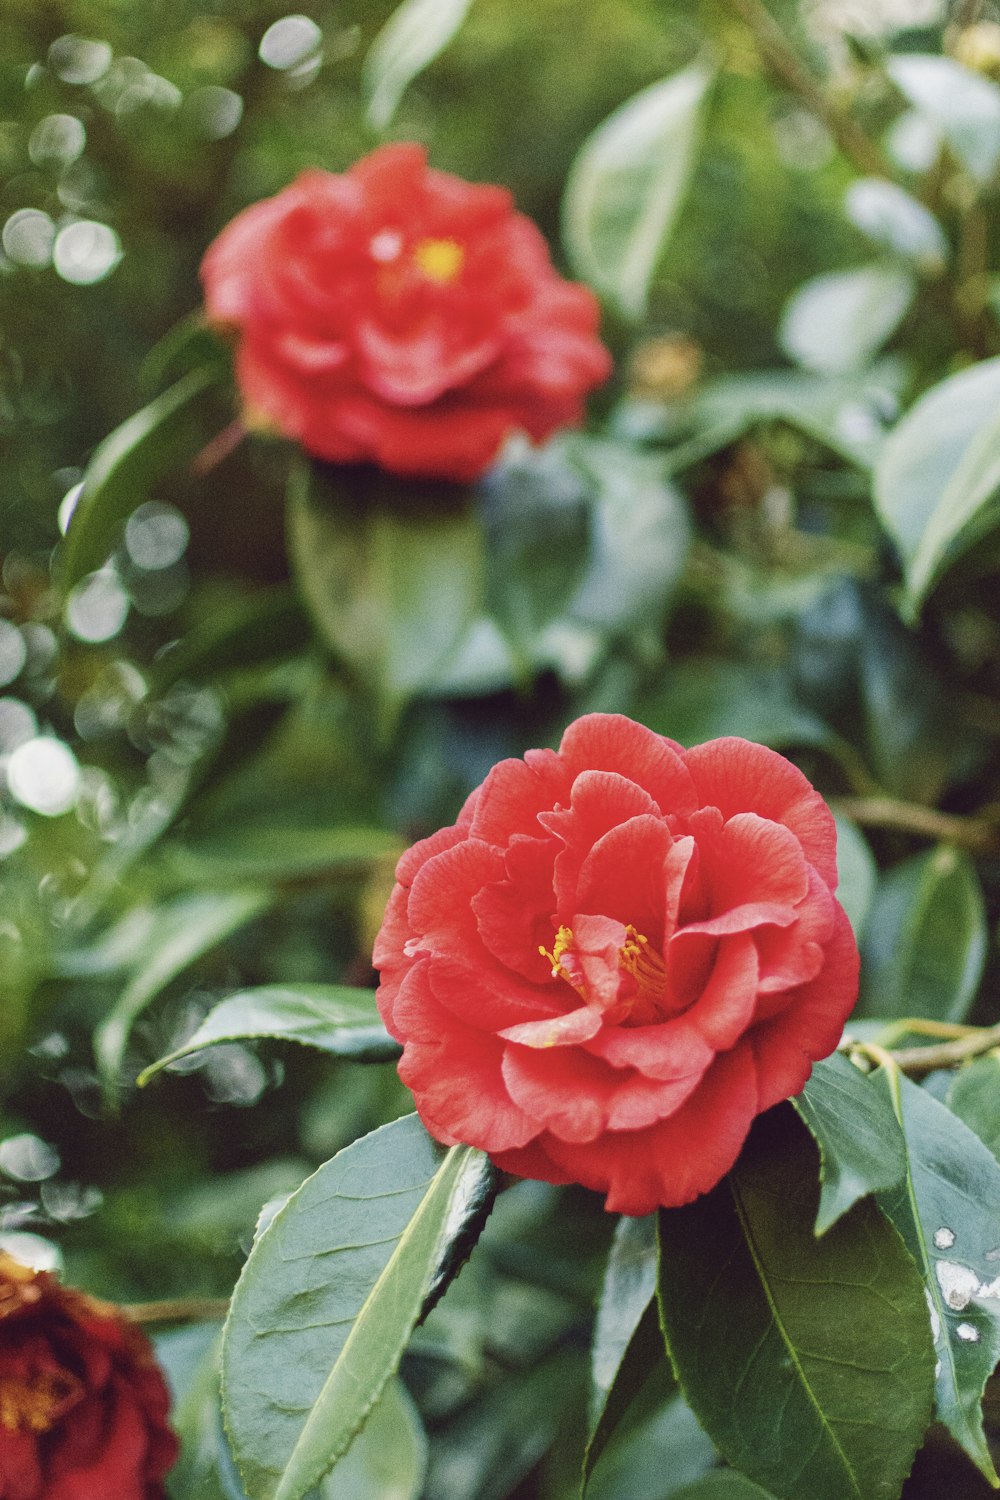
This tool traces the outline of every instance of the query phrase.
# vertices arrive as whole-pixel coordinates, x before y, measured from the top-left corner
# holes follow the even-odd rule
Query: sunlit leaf
[[[899,1074],[897,1069],[885,1067],[872,1076],[891,1102],[903,1128],[908,1158],[907,1175],[900,1189],[881,1195],[880,1202],[899,1230],[924,1279],[938,1361],[936,1381],[937,1415],[992,1484],[999,1483],[984,1433],[980,1404],[985,1384],[1000,1360],[1000,1165],[975,1134],[926,1091]]]
[[[374,129],[382,131],[390,124],[404,92],[413,79],[440,55],[459,30],[470,9],[472,0],[403,0],[376,37],[365,60],[362,80],[368,100],[367,120]]]
[[[916,290],[915,278],[906,268],[893,264],[873,264],[842,272],[827,273],[810,279],[793,294],[783,312],[779,335],[784,350],[803,367],[824,374],[841,374],[864,367],[898,327],[909,307]]]
[[[895,1188],[903,1180],[907,1165],[904,1145],[897,1117],[882,1091],[873,1087],[868,1077],[841,1054],[836,1053],[816,1065],[808,1082],[792,1104],[819,1146],[821,1192],[815,1230],[821,1236],[860,1199],[877,1191]]]
[[[377,1403],[349,1447],[319,1487],[319,1500],[410,1500],[418,1500],[422,1494],[427,1464],[427,1439],[419,1415],[402,1382],[396,1377],[390,1377]]]
[[[914,263],[919,269],[929,273],[941,272],[949,252],[948,240],[938,220],[922,202],[897,184],[882,178],[859,178],[850,184],[845,197],[845,209],[850,220],[871,239]]]
[[[117,544],[120,529],[136,507],[149,496],[151,488],[169,468],[182,469],[209,440],[218,424],[205,397],[218,378],[217,371],[197,368],[128,419],[98,445],[85,471],[82,491],[74,509],[58,559],[57,582],[66,593],[87,574],[101,567]]]
[[[645,311],[650,285],[679,211],[697,150],[703,106],[713,74],[699,62],[683,71],[642,91],[605,120],[583,145],[571,169],[563,204],[563,236],[573,269],[629,318],[639,320]]]
[[[963,1021],[978,989],[986,957],[987,933],[984,899],[975,867],[966,855],[953,847],[944,846],[901,862],[880,879],[871,904],[862,947],[862,989],[857,1014],[888,1019],[919,1015],[941,1021]]]
[[[791,1128],[791,1114],[781,1109],[761,1117],[737,1166],[713,1191],[687,1207],[660,1213],[660,1297],[665,1333],[682,1389],[702,1424],[729,1463],[783,1500],[895,1500],[930,1417],[935,1356],[920,1276],[898,1235],[870,1198],[858,1203],[818,1240],[814,1234],[819,1195],[815,1150],[805,1131]]]
[[[930,54],[907,53],[893,56],[886,63],[887,72],[912,106],[937,128],[956,156],[973,177],[984,183],[992,177],[1000,160],[1000,90],[994,82],[953,58]]]
[[[480,1229],[495,1192],[494,1172],[484,1155],[464,1146],[445,1151],[430,1139],[415,1116],[407,1116],[348,1146],[304,1183],[258,1237],[237,1286],[225,1332],[223,1367],[224,1401],[231,1440],[251,1500],[301,1500],[346,1451],[395,1369],[414,1325],[428,1301],[448,1280]]]
[[[990,503],[1000,487],[1000,358],[981,362],[938,383],[914,404],[887,438],[875,472],[875,499],[879,516],[899,548],[904,564],[910,607],[917,609],[947,564],[998,523],[998,516]]]
[[[213,891],[180,896],[159,913],[145,947],[144,957],[113,1008],[95,1033],[95,1053],[103,1077],[110,1083],[117,1077],[132,1026],[147,1006],[174,979],[189,966],[264,911],[273,902],[272,892],[256,890]]]
[[[397,1058],[400,1049],[385,1031],[378,1014],[373,991],[334,985],[302,984],[291,986],[269,985],[235,994],[214,1007],[186,1043],[148,1068],[137,1079],[140,1086],[179,1059],[221,1043],[258,1039],[293,1041],[357,1061],[383,1061]]]

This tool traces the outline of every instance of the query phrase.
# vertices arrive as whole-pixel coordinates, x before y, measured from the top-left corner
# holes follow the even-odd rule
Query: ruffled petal
[[[540,982],[546,975],[544,958],[540,957],[539,948],[551,946],[556,899],[553,890],[553,864],[560,845],[555,839],[529,839],[517,834],[505,855],[505,879],[484,886],[472,896],[472,905],[481,939],[492,955],[509,970],[534,982]]]
[[[646,790],[664,814],[693,812],[699,804],[694,785],[683,760],[663,737],[622,715],[596,713],[583,716],[568,727],[560,744],[560,757],[574,776],[586,770],[601,770],[617,772]]]
[[[664,915],[667,898],[666,860],[674,840],[663,819],[646,815],[631,818],[604,835],[594,846],[580,868],[575,891],[566,890],[565,905],[560,901],[560,915],[578,911],[600,912],[638,929],[657,950],[662,946]],[[561,877],[557,860],[557,883]]]
[[[685,1014],[685,1020],[696,1027],[712,1047],[720,1051],[731,1049],[755,1019],[758,1002],[758,956],[753,936],[738,933],[719,942],[714,967],[699,999]]]
[[[592,1143],[609,1130],[640,1131],[677,1109],[699,1084],[700,1072],[662,1080],[615,1068],[583,1051],[566,1049],[543,1052],[512,1045],[504,1051],[503,1076],[513,1101],[557,1139],[575,1143]]]

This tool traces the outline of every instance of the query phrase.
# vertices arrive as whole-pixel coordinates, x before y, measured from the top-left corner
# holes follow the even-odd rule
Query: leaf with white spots
[[[877,1070],[871,1081],[889,1097],[903,1129],[908,1159],[907,1177],[901,1187],[879,1197],[883,1209],[893,1219],[924,1278],[937,1354],[936,1401],[939,1418],[994,1487],[1000,1485],[984,1435],[980,1402],[985,1385],[1000,1359],[1000,1164],[974,1133],[926,1091],[888,1067]]]

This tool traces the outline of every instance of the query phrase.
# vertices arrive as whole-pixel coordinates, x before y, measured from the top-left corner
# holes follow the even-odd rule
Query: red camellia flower
[[[738,737],[721,739],[687,750],[622,716],[594,714],[570,725],[557,752],[541,749],[499,764],[468,800],[456,822],[404,854],[374,953],[381,975],[379,1007],[388,1030],[405,1046],[399,1068],[426,1126],[438,1140],[474,1144],[511,1172],[559,1183],[576,1182],[607,1193],[607,1209],[638,1215],[686,1202],[715,1185],[735,1161],[755,1115],[803,1088],[814,1062],[835,1049],[857,992],[858,954],[849,922],[833,894],[837,879],[835,823],[825,802],[790,761]]]
[[[36,1273],[0,1251],[0,1497],[4,1500],[164,1500],[163,1478],[177,1457],[178,1441],[167,1426],[168,1392],[145,1335],[114,1308],[61,1285],[50,1273]]]
[[[208,318],[238,330],[237,376],[249,422],[272,426],[320,458],[339,463],[372,462],[395,473],[468,481],[485,471],[509,432],[521,429],[537,440],[582,418],[582,397],[610,373],[610,356],[597,338],[598,305],[588,288],[564,281],[552,267],[544,238],[499,186],[473,184],[427,166],[424,148],[401,143],[376,150],[343,175],[308,170],[284,191],[243,211],[223,230],[205,255],[202,272]]]

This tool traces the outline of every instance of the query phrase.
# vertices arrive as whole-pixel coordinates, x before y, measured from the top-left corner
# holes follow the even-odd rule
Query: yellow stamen
[[[430,238],[419,242],[413,250],[413,258],[419,268],[429,280],[442,284],[450,283],[460,274],[465,258],[464,246],[452,239],[442,239]]]
[[[626,929],[626,942],[619,951],[619,967],[634,977],[641,993],[652,999],[658,999],[662,996],[666,981],[666,968],[662,955],[650,949],[647,937],[639,932],[630,924]]]
[[[12,1376],[0,1377],[0,1428],[10,1432],[31,1432],[39,1434],[49,1430],[68,1407],[82,1392],[82,1384],[67,1371],[44,1371],[27,1380]]]
[[[558,929],[553,949],[550,951],[540,944],[538,950],[541,955],[549,960],[551,967],[551,977],[556,978],[562,978],[573,985],[571,977],[562,964],[562,957],[573,945],[575,940],[572,929],[566,926],[562,926]]]

